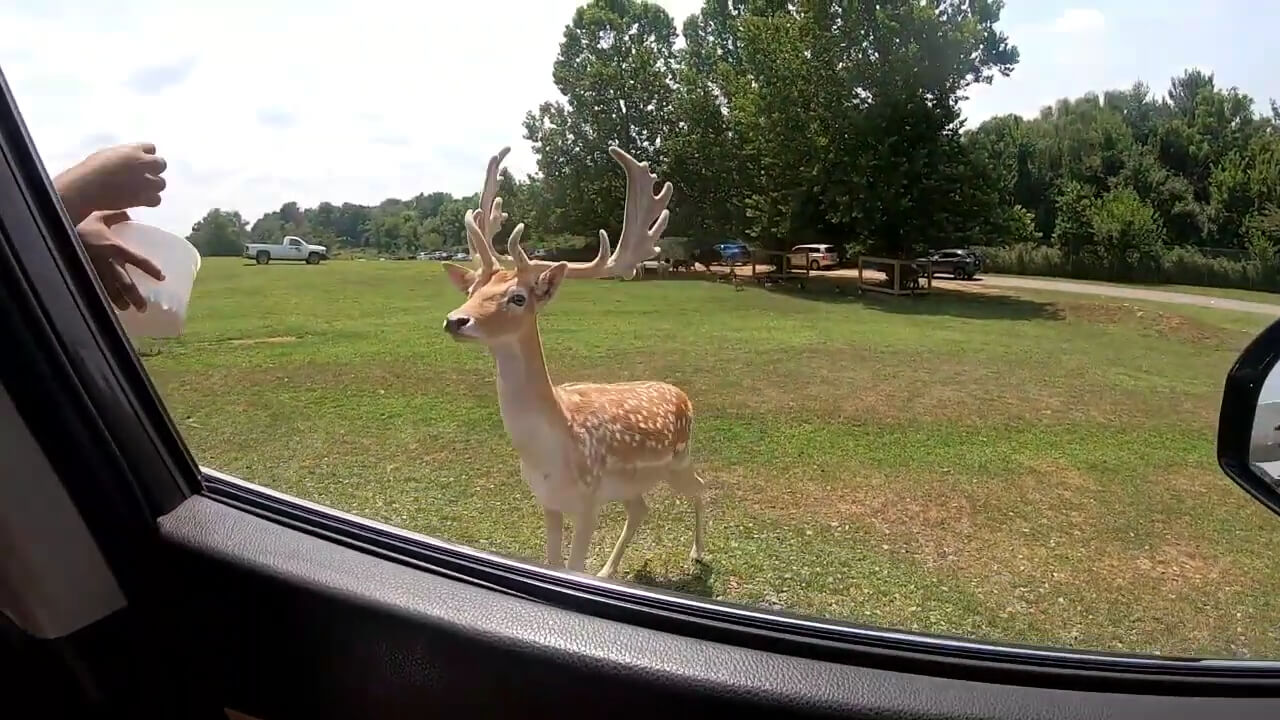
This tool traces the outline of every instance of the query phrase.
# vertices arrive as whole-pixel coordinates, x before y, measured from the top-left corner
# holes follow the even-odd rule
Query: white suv
[[[792,267],[798,268],[807,266],[811,270],[817,270],[836,267],[839,261],[836,249],[833,245],[825,244],[807,244],[794,246],[789,254],[789,262]]]

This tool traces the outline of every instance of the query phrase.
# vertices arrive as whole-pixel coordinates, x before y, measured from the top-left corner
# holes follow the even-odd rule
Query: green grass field
[[[1239,350],[1269,319],[1255,315],[1039,293],[1007,297],[945,292],[914,299],[805,296],[692,280],[568,283],[541,321],[553,381],[663,379],[684,387],[696,405],[695,457],[708,484],[708,566],[693,572],[686,561],[693,517],[687,504],[664,489],[651,501],[652,513],[623,562],[621,577],[655,586],[882,626],[1006,641],[1097,649],[1236,657],[1280,657],[1280,573],[1276,569],[1280,522],[1238,489],[1215,467],[1214,434],[1223,378]],[[287,493],[430,535],[534,561],[542,555],[542,514],[522,482],[497,411],[492,361],[480,346],[453,343],[440,330],[443,315],[462,301],[433,262],[374,262],[249,266],[236,259],[210,259],[199,275],[186,336],[140,347],[177,424],[202,463]],[[607,508],[587,566],[598,569],[621,528],[622,509]]]

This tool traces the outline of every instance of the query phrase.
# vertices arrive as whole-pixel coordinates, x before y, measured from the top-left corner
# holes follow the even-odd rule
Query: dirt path
[[[1037,278],[997,275],[984,275],[972,282],[960,282],[935,279],[935,283],[950,288],[966,285],[979,284],[989,287],[1034,289],[1134,299],[1175,304],[1190,305],[1262,314],[1280,317],[1280,305],[1186,293],[1157,290],[1129,286],[1108,284],[1081,283],[1064,280],[1050,280]]]
[[[1166,303],[1197,306],[1276,316],[1280,316],[1280,304],[1272,304],[1195,294],[1157,290],[1131,286],[1101,283],[1089,283],[1005,275],[980,275],[977,279],[970,281],[957,281],[942,277],[934,277],[934,284],[946,289],[976,292],[995,291],[1000,288],[1019,288],[1132,299]],[[816,276],[857,278],[856,268],[813,272]],[[738,266],[736,273],[750,275],[750,267]],[[713,272],[727,272],[727,268],[713,267]],[[869,276],[879,278],[879,273],[868,272]]]

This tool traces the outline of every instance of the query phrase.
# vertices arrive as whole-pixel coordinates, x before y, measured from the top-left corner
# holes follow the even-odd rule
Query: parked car
[[[249,259],[253,259],[260,265],[264,265],[273,260],[292,260],[303,261],[309,264],[317,264],[321,261],[329,258],[326,246],[310,244],[295,236],[286,236],[280,244],[249,243],[244,246],[243,257]]]
[[[731,265],[744,264],[750,262],[751,256],[750,250],[745,243],[737,242],[728,242],[715,245],[713,249],[719,254],[721,261],[725,264]]]
[[[945,249],[937,251],[926,257],[918,258],[918,262],[929,261],[932,265],[932,271],[931,276],[939,272],[952,275],[955,279],[969,279],[975,277],[982,268],[982,257],[977,253],[968,249]]]
[[[788,254],[790,266],[798,268],[807,266],[810,270],[817,270],[837,267],[839,263],[839,258],[835,246],[828,244],[806,244],[794,246]]]
[[[672,267],[671,260],[655,258],[641,262],[637,269],[635,277],[637,279],[643,277],[648,274],[654,273],[660,278],[665,277]]]
[[[472,259],[469,253],[464,252],[460,252],[452,255],[449,259],[455,261],[468,262]]]
[[[450,258],[450,253],[440,250],[434,251],[424,251],[417,254],[417,259],[422,260],[446,260]]]

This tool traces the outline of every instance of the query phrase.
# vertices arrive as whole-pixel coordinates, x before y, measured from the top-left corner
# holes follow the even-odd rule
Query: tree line
[[[524,130],[537,158],[537,173],[521,180],[504,174],[502,194],[512,220],[527,223],[533,244],[571,237],[592,238],[599,227],[616,234],[621,217],[624,180],[605,150],[616,143],[649,163],[676,186],[668,234],[706,245],[735,238],[773,249],[803,242],[831,242],[851,254],[863,252],[906,257],[934,247],[988,246],[998,263],[1034,250],[1058,272],[1084,273],[1084,267],[1115,277],[1148,277],[1173,251],[1274,264],[1276,230],[1280,228],[1280,112],[1258,113],[1253,98],[1195,69],[1174,78],[1162,96],[1143,84],[1060,101],[1034,118],[999,116],[967,129],[958,108],[972,86],[1015,71],[1020,52],[998,28],[1001,0],[709,0],[679,27],[662,7],[639,0],[595,0],[578,8],[567,26],[551,73],[563,99],[543,103],[525,116]],[[340,247],[395,253],[465,245],[461,214],[477,200],[437,192],[371,206],[325,203],[304,210],[292,202],[250,224],[233,212],[212,211],[193,228],[192,239],[206,253],[238,252],[242,241],[296,234]]]

